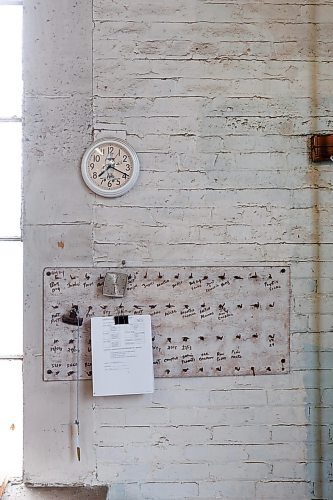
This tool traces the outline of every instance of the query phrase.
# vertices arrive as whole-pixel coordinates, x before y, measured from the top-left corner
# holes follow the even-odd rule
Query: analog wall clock
[[[82,176],[84,181],[90,189],[99,195],[107,197],[114,197],[123,195],[131,189],[138,179],[140,167],[138,157],[134,149],[125,141],[115,138],[105,138],[95,142],[87,149],[82,158],[81,167]]]

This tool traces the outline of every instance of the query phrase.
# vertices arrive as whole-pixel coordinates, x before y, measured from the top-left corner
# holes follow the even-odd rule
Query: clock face
[[[136,153],[131,146],[124,141],[112,138],[100,140],[92,144],[84,154],[82,161],[81,169],[83,178],[89,188],[99,195],[110,197],[120,196],[128,191],[135,183],[139,174],[139,161]]]

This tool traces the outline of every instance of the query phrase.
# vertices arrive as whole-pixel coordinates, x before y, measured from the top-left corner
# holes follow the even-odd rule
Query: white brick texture
[[[316,1],[166,0],[25,0],[25,86],[24,177],[25,297],[25,480],[34,485],[109,484],[109,500],[254,500],[328,500],[332,498],[333,256],[333,172],[331,164],[312,165],[308,156],[308,137],[313,133],[332,133],[333,39],[333,0]],[[42,269],[47,266],[120,266],[124,259],[127,266],[226,265],[291,265],[291,374],[268,376],[157,380],[154,395],[92,399],[90,382],[81,385],[82,462],[76,463],[70,429],[75,416],[74,384],[42,382]],[[96,126],[121,132],[139,153],[142,169],[137,185],[122,198],[102,199],[90,193],[80,179],[80,161]]]

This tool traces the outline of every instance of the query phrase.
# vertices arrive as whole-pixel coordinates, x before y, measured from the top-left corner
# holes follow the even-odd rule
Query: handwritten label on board
[[[103,296],[102,291],[106,272],[118,272],[116,268],[47,268],[44,272],[44,380],[71,380],[77,378],[77,326],[65,324],[61,321],[62,316],[74,304],[78,305],[83,324],[79,331],[80,339],[80,379],[91,379],[91,353],[90,320],[94,317],[105,317],[117,315],[150,315],[152,319],[152,337],[155,377],[221,376],[230,375],[255,375],[288,372],[289,360],[289,267],[259,266],[255,267],[190,267],[121,269],[128,274],[127,290],[124,298],[116,299]]]

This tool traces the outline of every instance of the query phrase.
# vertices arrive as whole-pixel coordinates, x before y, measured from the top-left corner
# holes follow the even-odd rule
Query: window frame
[[[11,383],[9,382],[10,396],[5,392],[9,398],[9,413],[5,413],[6,417],[20,423],[18,427],[22,427],[19,435],[14,440],[14,450],[9,457],[9,462],[10,478],[14,481],[21,481],[23,477],[23,421],[23,403],[22,399],[23,383],[22,371],[23,361],[23,320],[21,326],[21,330],[17,332],[20,344],[15,355],[15,346],[5,343],[0,355],[0,366],[6,377],[11,373],[11,365],[18,377]],[[17,202],[20,215],[20,220],[14,235],[5,236],[0,234],[0,243],[7,244],[14,241],[13,246],[20,245],[19,253],[21,254],[23,241],[22,228],[22,211],[23,207],[22,190],[22,155],[20,161],[20,174],[21,185]],[[22,103],[23,97],[23,88],[20,94],[21,105],[19,110],[10,110],[0,109],[0,125],[7,129],[6,125],[12,126],[15,123],[20,124],[20,140],[22,145],[23,139],[23,134],[22,130],[23,118],[22,119],[23,107]],[[23,0],[0,0],[0,8],[10,7],[15,6],[20,7],[21,16],[23,17]],[[1,491],[5,489],[7,483],[6,470],[1,470],[6,475],[0,478],[0,498],[1,496]],[[11,438],[8,439],[9,433],[16,428],[12,425],[9,429],[5,430],[3,435],[5,442],[12,443]],[[23,262],[20,257],[20,267],[22,266],[21,272],[23,277]],[[11,415],[10,411],[19,411],[19,415],[15,413],[15,417]],[[20,301],[23,310],[23,297],[20,292]],[[21,54],[22,61],[23,41],[22,35]],[[15,402],[12,401],[12,394],[14,394]],[[16,111],[17,115],[11,113]],[[20,28],[23,30],[23,23]],[[16,258],[13,263],[17,263]],[[19,453],[20,459],[16,454]]]
[[[9,6],[14,5],[23,5],[23,0],[0,0],[0,6],[3,5]]]
[[[21,112],[21,116],[11,115],[13,116],[6,116],[1,114],[1,108],[0,111],[0,124],[13,123],[19,123],[22,125],[23,121],[22,116]],[[0,236],[0,242],[16,242],[21,243],[23,242],[22,233],[22,222],[21,220],[20,228],[18,236]],[[4,354],[0,353],[0,361],[23,360],[23,346],[22,349],[22,354],[12,354],[8,353]],[[23,0],[0,0],[0,7],[5,6],[23,6]],[[20,211],[22,215],[22,195],[21,197]]]

